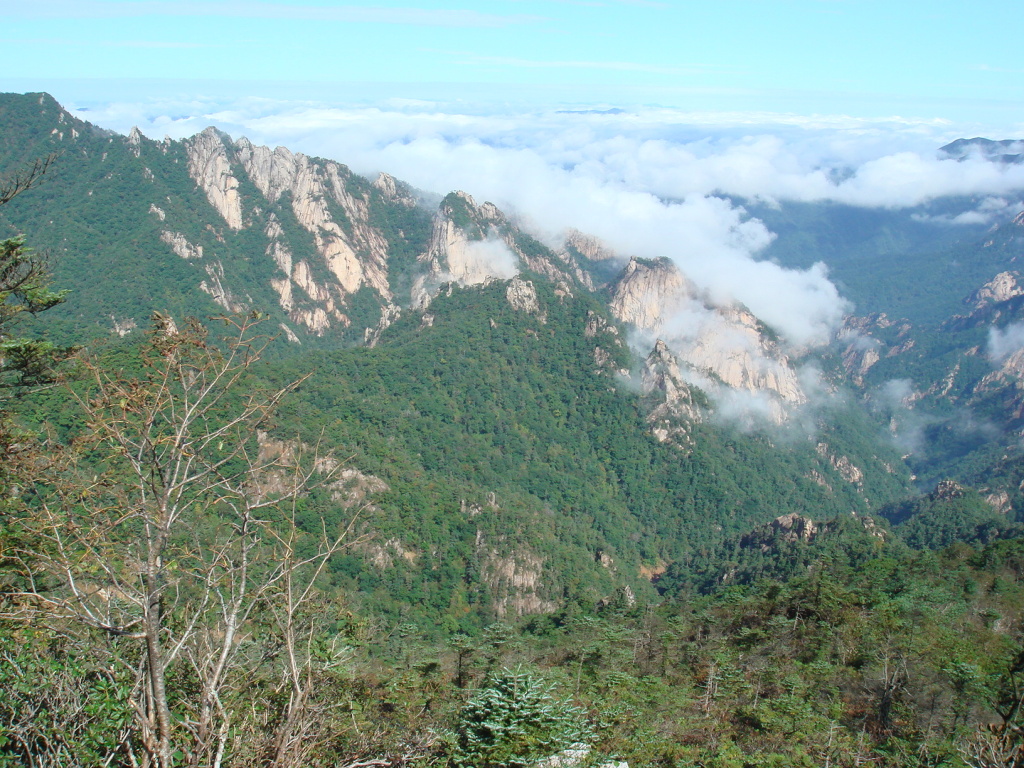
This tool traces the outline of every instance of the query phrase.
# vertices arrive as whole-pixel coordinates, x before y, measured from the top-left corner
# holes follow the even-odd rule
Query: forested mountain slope
[[[788,205],[754,212],[783,234],[766,256],[801,267],[826,258],[859,306],[829,346],[795,346],[744,306],[701,291],[675,263],[614,253],[586,233],[566,231],[559,243],[535,237],[509,212],[460,192],[422,193],[386,175],[364,180],[339,163],[259,146],[209,129],[183,142],[111,134],[74,118],[45,94],[0,95],[0,177],[56,152],[46,176],[0,207],[0,237],[19,235],[51,255],[55,286],[71,293],[18,332],[79,345],[77,356],[0,400],[0,446],[12,460],[0,476],[0,763],[38,753],[87,765],[330,765],[531,765],[578,744],[637,766],[858,765],[1011,765],[1020,757],[1022,439],[1024,379],[1019,217],[989,231],[944,229],[910,214]],[[508,736],[496,736],[489,719],[508,717]],[[931,272],[914,281],[910,273],[938,253]],[[14,346],[3,346],[0,363],[13,366]]]

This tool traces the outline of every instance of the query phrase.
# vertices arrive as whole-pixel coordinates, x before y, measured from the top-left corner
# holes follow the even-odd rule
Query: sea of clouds
[[[948,225],[989,222],[1021,210],[1024,165],[998,165],[978,156],[958,161],[942,156],[938,147],[962,136],[957,127],[941,121],[732,113],[694,113],[668,108],[595,109],[546,107],[532,110],[406,99],[349,105],[250,97],[233,100],[151,99],[79,105],[79,116],[125,134],[134,124],[152,138],[185,138],[212,124],[233,136],[336,160],[365,175],[385,171],[423,190],[440,194],[459,189],[510,212],[535,235],[555,243],[569,227],[597,236],[622,255],[671,259],[718,304],[738,300],[779,331],[792,346],[805,347],[827,342],[850,307],[820,264],[804,270],[786,269],[758,256],[775,236],[740,202],[829,201],[858,206],[910,209],[946,195],[973,197],[972,207],[946,219]]]

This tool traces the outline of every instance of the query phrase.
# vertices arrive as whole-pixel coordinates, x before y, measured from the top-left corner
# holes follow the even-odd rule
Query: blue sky
[[[367,4],[283,0],[256,2],[241,0],[1,0],[5,62],[0,87],[19,89],[61,81],[66,98],[77,98],[107,80],[112,95],[132,84],[109,82],[127,77],[165,80],[149,89],[199,88],[194,81],[206,81],[206,93],[222,95],[232,87],[258,94],[261,87],[275,93],[282,82],[328,84],[335,94],[428,99],[462,93],[470,100],[660,105],[700,109],[944,118],[1008,130],[1021,124],[1024,83],[1016,5],[1005,1],[943,2],[852,0],[718,0],[714,2],[662,2],[658,0],[493,0],[489,3],[404,1]],[[68,84],[67,78],[92,80]]]

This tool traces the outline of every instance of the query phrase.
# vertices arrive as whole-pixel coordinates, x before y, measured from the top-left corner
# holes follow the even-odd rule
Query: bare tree
[[[0,179],[0,205],[7,203],[16,196],[36,185],[47,172],[60,154],[54,152],[42,157],[38,158],[6,178]]]
[[[230,338],[216,344],[194,320],[180,332],[168,318],[158,317],[137,374],[113,373],[86,356],[81,359],[91,385],[79,398],[90,428],[69,450],[57,451],[38,483],[40,498],[25,511],[25,540],[35,543],[10,554],[29,585],[15,596],[7,617],[45,620],[48,626],[70,634],[104,656],[112,671],[132,681],[133,739],[128,749],[131,764],[159,768],[225,765],[259,739],[253,730],[272,704],[246,702],[255,680],[269,680],[288,690],[260,761],[267,766],[298,765],[313,679],[312,625],[303,618],[317,595],[316,582],[331,555],[344,546],[352,523],[340,530],[300,531],[295,520],[295,501],[313,487],[329,482],[340,463],[297,440],[277,444],[265,437],[280,400],[301,382],[268,391],[252,388],[251,367],[267,344],[250,319],[224,319]]]

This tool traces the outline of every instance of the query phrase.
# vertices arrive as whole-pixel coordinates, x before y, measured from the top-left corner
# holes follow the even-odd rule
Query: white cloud
[[[1002,363],[1013,354],[1024,348],[1024,323],[1012,323],[1001,329],[996,327],[990,327],[987,348],[987,355],[992,362],[998,365]]]
[[[721,389],[715,393],[715,404],[714,417],[716,421],[734,426],[746,432],[759,431],[778,424],[783,420],[781,407],[777,401],[767,393],[733,389]]]
[[[916,397],[916,392],[912,379],[894,379],[886,382],[876,390],[873,396],[873,400],[879,407],[887,409],[896,409],[910,407]]]
[[[937,222],[955,225],[986,225],[1000,219],[1004,219],[1024,209],[1024,201],[1017,198],[993,197],[985,197],[974,209],[955,214],[930,215],[916,213],[911,215],[915,220],[926,222]]]
[[[488,275],[501,279],[510,279],[519,273],[518,257],[503,241],[495,237],[490,237],[483,240],[469,242],[466,247],[467,258],[482,265]]]

